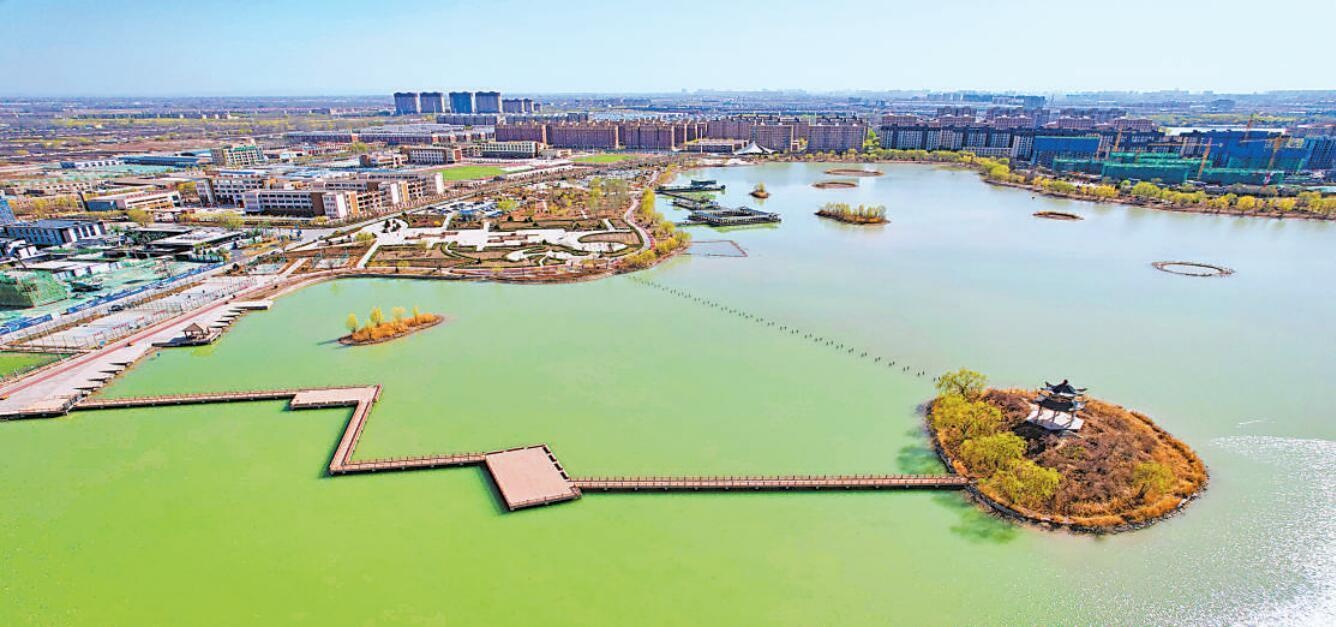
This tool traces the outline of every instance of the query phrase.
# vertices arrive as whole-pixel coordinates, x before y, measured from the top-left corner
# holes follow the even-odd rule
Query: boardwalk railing
[[[86,399],[74,406],[74,410],[93,410],[118,408],[146,407],[227,402],[237,402],[284,399],[293,397],[302,390],[290,389],[247,391],[162,395],[135,397]]]
[[[572,484],[582,490],[614,491],[661,490],[725,490],[742,489],[763,490],[878,489],[901,488],[953,488],[968,485],[968,478],[952,475],[786,475],[782,476],[693,476],[625,477],[578,477],[570,479]]]
[[[374,459],[331,465],[331,474],[349,474],[384,471],[392,471],[481,464],[485,461],[486,453],[477,452],[435,455],[387,458]]]
[[[290,399],[289,409],[350,406],[354,408],[328,466],[330,476],[483,464],[493,473],[490,456],[540,447],[569,490],[506,503],[513,510],[579,498],[583,491],[635,491],[820,490],[933,489],[961,488],[969,484],[968,478],[952,475],[905,475],[877,474],[855,475],[774,475],[570,477],[546,444],[488,452],[465,452],[357,460],[352,459],[381,388],[376,386],[233,391],[103,399],[72,399],[62,406],[43,409],[46,415],[57,415],[73,409],[84,410]]]

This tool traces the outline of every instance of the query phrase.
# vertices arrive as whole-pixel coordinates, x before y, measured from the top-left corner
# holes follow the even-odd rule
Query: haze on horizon
[[[585,0],[558,2],[385,0],[377,3],[331,0],[166,2],[162,1],[0,0],[0,67],[6,68],[0,96],[358,95],[404,90],[492,89],[532,93],[638,93],[704,89],[804,91],[962,89],[1050,92],[1187,90],[1244,93],[1275,90],[1332,89],[1329,45],[1318,29],[1336,21],[1336,3],[1329,0],[1278,0],[1261,5],[1241,0],[1078,2],[1055,0],[920,2],[747,0],[724,3],[689,0],[673,3],[626,0],[615,5]]]

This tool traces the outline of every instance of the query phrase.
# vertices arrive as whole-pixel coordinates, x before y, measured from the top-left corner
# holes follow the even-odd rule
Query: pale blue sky
[[[1330,29],[1336,21],[1336,0],[954,0],[791,0],[575,1],[256,0],[0,0],[0,95],[301,95],[386,93],[395,89],[496,89],[512,92],[640,92],[688,89],[970,89],[1039,91],[1209,89],[1217,92],[1336,88]]]

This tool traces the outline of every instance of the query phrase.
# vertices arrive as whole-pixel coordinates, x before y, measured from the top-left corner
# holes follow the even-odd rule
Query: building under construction
[[[1190,181],[1219,185],[1246,184],[1258,185],[1279,184],[1284,183],[1284,173],[1278,170],[1247,168],[1213,167],[1203,158],[1187,158],[1175,154],[1142,152],[1138,153],[1115,153],[1104,159],[1055,158],[1053,162],[1053,169],[1058,172],[1086,173],[1117,181],[1128,180],[1151,181],[1166,185],[1180,185]]]
[[[0,274],[0,306],[16,308],[30,308],[63,300],[70,295],[66,285],[47,272],[28,272],[20,274],[6,272]]]

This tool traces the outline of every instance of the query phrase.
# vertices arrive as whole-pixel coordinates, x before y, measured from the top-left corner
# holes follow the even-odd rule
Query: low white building
[[[138,189],[114,194],[110,194],[86,199],[85,203],[88,211],[127,211],[133,209],[152,210],[167,209],[181,206],[182,202],[181,194],[174,190]]]
[[[518,159],[535,159],[546,145],[535,141],[493,141],[482,144],[480,157],[487,158]]]
[[[409,163],[425,165],[440,165],[456,163],[463,159],[463,150],[457,146],[411,146],[406,149]]]

